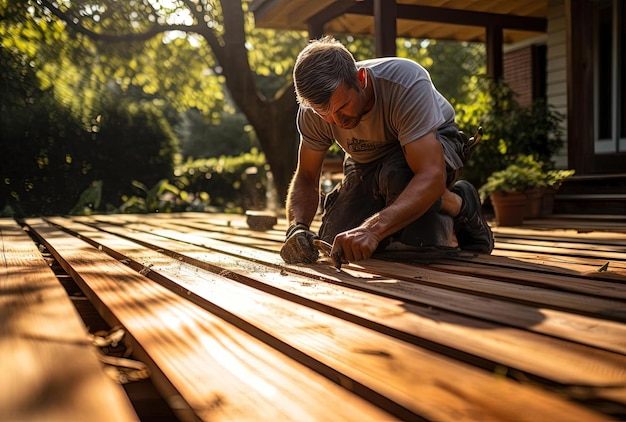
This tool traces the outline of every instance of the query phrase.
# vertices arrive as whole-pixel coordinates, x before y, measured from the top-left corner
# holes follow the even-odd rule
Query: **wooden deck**
[[[337,270],[327,261],[305,266],[284,265],[278,254],[286,227],[283,219],[270,231],[251,231],[241,215],[187,213],[183,214],[121,215],[0,221],[3,273],[0,283],[0,371],[0,420],[40,420],[50,413],[60,420],[136,419],[122,390],[106,381],[86,340],[86,330],[71,311],[54,275],[42,262],[40,251],[49,251],[78,285],[110,325],[123,325],[136,357],[148,366],[153,381],[179,419],[222,421],[304,420],[565,421],[626,420],[626,223],[552,220],[532,220],[519,228],[494,228],[497,248],[490,257],[461,252],[394,251]]]

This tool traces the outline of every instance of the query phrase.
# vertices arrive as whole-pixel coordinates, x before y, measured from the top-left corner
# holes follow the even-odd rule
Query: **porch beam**
[[[323,34],[323,26],[328,22],[344,14],[354,6],[354,0],[343,0],[339,1],[336,1],[308,19],[306,21],[311,38],[320,38]],[[315,28],[318,33],[311,33],[311,28]],[[368,14],[372,15],[372,11]]]
[[[474,26],[482,26],[497,25],[503,28],[539,32],[547,32],[547,19],[543,18],[509,15],[493,13],[444,8],[439,7],[401,4],[397,4],[397,16],[402,19],[463,25]],[[363,0],[365,1],[354,2],[352,6],[343,12],[347,14],[372,15],[373,11],[373,0]]]

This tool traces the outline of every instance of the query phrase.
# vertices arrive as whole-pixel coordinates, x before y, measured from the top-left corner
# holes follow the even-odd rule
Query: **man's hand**
[[[338,234],[334,240],[331,255],[340,257],[343,263],[353,262],[370,258],[378,246],[381,241],[368,229],[360,226],[353,229]]]
[[[319,237],[314,233],[304,224],[298,223],[290,226],[286,234],[286,240],[281,249],[280,254],[283,260],[288,264],[305,263],[311,263],[316,262],[319,256],[319,251],[313,244],[313,240]]]

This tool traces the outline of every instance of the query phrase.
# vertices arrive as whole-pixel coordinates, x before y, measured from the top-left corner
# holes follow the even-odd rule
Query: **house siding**
[[[567,61],[566,26],[565,5],[564,0],[548,0],[547,57],[547,81],[546,94],[548,103],[565,116],[562,126],[565,142],[563,147],[553,158],[557,167],[562,168],[568,167],[567,141]]]

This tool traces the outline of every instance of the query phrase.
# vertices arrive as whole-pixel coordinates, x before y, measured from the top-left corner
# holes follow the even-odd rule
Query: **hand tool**
[[[325,241],[321,239],[313,239],[313,245],[323,252],[326,256],[330,257],[333,261],[334,266],[340,271],[342,264],[342,254],[341,250],[332,255],[331,256],[332,245]]]

